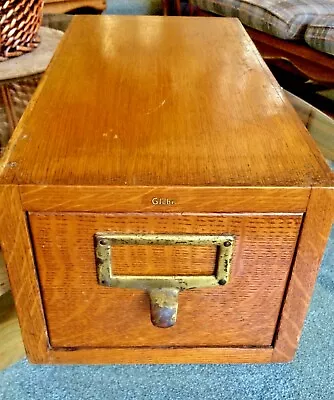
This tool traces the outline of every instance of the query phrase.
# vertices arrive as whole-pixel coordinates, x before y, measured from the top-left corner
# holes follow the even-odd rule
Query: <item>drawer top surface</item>
[[[36,92],[16,130],[3,160],[2,182],[14,181],[23,184],[60,185],[215,186],[309,186],[328,183],[329,170],[311,138],[258,53],[254,45],[237,19],[215,18],[82,16],[74,18]]]

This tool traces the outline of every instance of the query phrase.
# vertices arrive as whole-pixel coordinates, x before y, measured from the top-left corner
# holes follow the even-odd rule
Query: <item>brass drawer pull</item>
[[[98,282],[101,285],[109,287],[140,289],[147,291],[150,297],[151,309],[151,320],[154,325],[160,327],[169,327],[174,325],[176,321],[178,304],[178,296],[179,292],[187,289],[191,289],[221,285],[229,283],[231,262],[234,243],[234,238],[230,236],[179,234],[129,234],[95,233],[95,246]],[[145,276],[113,275],[112,270],[112,245],[182,245],[199,246],[212,245],[217,247],[217,252],[215,274],[210,276]]]

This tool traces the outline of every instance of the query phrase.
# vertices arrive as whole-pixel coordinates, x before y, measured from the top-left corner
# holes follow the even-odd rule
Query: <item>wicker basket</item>
[[[37,33],[42,19],[43,0],[0,0],[0,61],[3,61],[9,58],[18,56],[31,51],[38,46],[39,38]]]

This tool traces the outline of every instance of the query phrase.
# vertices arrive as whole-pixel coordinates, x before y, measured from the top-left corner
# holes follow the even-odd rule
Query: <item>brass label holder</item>
[[[150,297],[151,305],[151,320],[154,325],[160,327],[169,327],[174,325],[176,321],[178,304],[178,295],[180,291],[199,288],[210,287],[227,284],[230,279],[230,273],[233,250],[235,240],[233,236],[229,235],[206,235],[184,234],[135,234],[95,233],[95,251],[97,267],[97,273],[98,283],[103,286],[118,288],[122,288],[139,289],[147,291]],[[112,248],[116,245],[163,245],[216,246],[217,250],[215,272],[215,274],[210,276],[146,276],[124,275],[113,275],[112,268]]]

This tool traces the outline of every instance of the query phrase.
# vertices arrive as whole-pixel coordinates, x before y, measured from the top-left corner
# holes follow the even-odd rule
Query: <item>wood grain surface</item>
[[[26,349],[30,361],[47,363],[156,362],[262,362],[290,360],[295,352],[333,216],[333,177],[313,141],[237,19],[220,18],[100,17],[75,17],[0,160],[0,242],[6,261]],[[186,291],[180,294],[178,319],[175,327],[162,330],[151,325],[148,295],[139,290],[106,288],[97,284],[93,234],[102,230],[111,232],[235,234],[236,240],[231,282],[224,287]],[[212,274],[214,251],[207,247],[198,249],[124,249],[115,251],[113,262],[118,273]],[[173,200],[169,205],[153,204],[153,198]],[[299,231],[306,210],[301,237]]]
[[[133,275],[144,276],[146,275],[161,276],[165,275],[170,276],[178,275],[185,276],[193,275],[197,276],[202,275],[214,275],[217,252],[217,246],[184,246],[176,245],[172,246],[150,245],[116,245],[112,247],[112,262],[113,274],[118,275]]]
[[[131,16],[79,16],[74,18],[17,130],[16,140],[12,142],[7,162],[11,164],[16,181],[21,184],[57,185],[184,186],[290,186],[307,187],[328,180],[329,169],[310,136],[263,61],[251,40],[238,20],[226,18],[187,18]]]
[[[24,208],[28,211],[70,211],[109,212],[221,212],[281,212],[285,213],[294,212],[305,212],[310,192],[310,188],[259,188],[246,187],[242,188],[237,188],[186,187],[146,187],[70,186],[52,186],[27,185],[19,187]],[[174,205],[152,205],[152,198],[167,198],[173,200]]]
[[[0,241],[7,267],[12,291],[14,298],[26,351],[29,358],[36,362],[41,362],[44,358],[48,344],[46,328],[35,269],[26,222],[26,218],[25,214],[22,210],[19,194],[18,187],[14,186],[0,186],[0,224],[1,228]]]
[[[271,346],[301,221],[301,215],[206,215],[126,214],[31,213],[29,218],[38,265],[38,270],[47,322],[50,342],[53,348],[104,347],[165,347],[184,346],[188,347],[233,346]],[[236,246],[233,259],[231,281],[227,286],[207,289],[188,290],[179,295],[178,321],[174,327],[162,330],[153,326],[150,321],[149,300],[146,293],[139,290],[107,288],[97,284],[93,235],[100,231],[136,233],[161,233],[232,234],[236,236]]]
[[[311,194],[310,201],[304,222],[300,238],[299,243],[285,302],[280,320],[272,361],[288,361],[292,359],[296,351],[301,334],[304,322],[311,299],[319,268],[331,228],[334,222],[334,189],[313,188]]]
[[[194,364],[199,363],[203,364],[210,363],[267,363],[271,361],[272,353],[272,348],[212,348],[170,348],[166,349],[156,348],[107,349],[100,348],[90,349],[72,349],[72,351],[64,350],[52,350],[47,353],[44,363],[81,364],[104,364],[108,363],[119,364],[163,364],[167,363],[171,364],[188,363]]]

